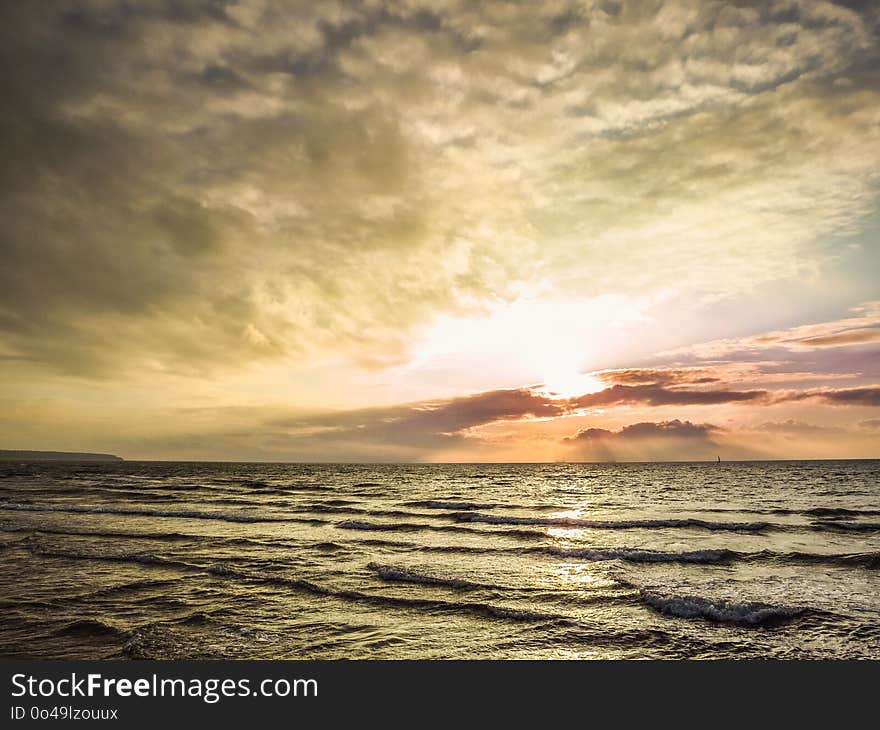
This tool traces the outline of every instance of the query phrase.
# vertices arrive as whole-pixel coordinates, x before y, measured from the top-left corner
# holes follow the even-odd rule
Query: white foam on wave
[[[698,618],[717,622],[753,626],[786,621],[804,613],[806,609],[798,607],[776,606],[754,602],[737,603],[718,599],[710,599],[696,596],[667,595],[643,589],[640,593],[641,599],[646,605],[663,614],[683,618]]]

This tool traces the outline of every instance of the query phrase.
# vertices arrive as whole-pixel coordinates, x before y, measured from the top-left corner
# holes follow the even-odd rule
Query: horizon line
[[[789,462],[872,461],[880,461],[880,456],[874,457],[798,458],[734,459],[717,461],[713,459],[689,460],[627,460],[589,461],[567,460],[541,461],[333,461],[255,460],[167,459],[143,459],[119,457],[122,462],[135,463],[186,463],[225,464],[270,464],[301,465],[443,465],[506,465],[589,464],[593,465],[634,464],[727,464]],[[79,463],[83,464],[120,463],[117,461],[86,460],[76,461],[51,460],[22,460],[17,463]],[[8,460],[13,463],[18,460]]]

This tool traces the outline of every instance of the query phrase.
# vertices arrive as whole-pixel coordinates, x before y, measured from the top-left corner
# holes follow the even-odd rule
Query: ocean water
[[[101,464],[0,464],[0,655],[8,657],[85,658],[548,658],[880,658],[880,461],[631,464],[313,465],[128,462]]]

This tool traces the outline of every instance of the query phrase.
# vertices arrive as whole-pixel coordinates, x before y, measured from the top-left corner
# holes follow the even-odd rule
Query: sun
[[[598,392],[606,386],[600,379],[588,373],[581,372],[577,368],[565,367],[553,367],[545,371],[544,380],[540,388],[542,392],[555,397],[570,398],[589,393]]]

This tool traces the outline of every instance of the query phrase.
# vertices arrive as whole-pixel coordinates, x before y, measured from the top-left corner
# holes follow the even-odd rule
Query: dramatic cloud
[[[721,430],[712,424],[697,424],[676,419],[670,421],[637,423],[625,426],[616,431],[599,428],[589,428],[581,430],[574,436],[563,439],[563,445],[578,454],[578,458],[601,461],[658,459],[669,460],[686,460],[714,458],[719,446],[712,437]]]
[[[749,337],[718,340],[660,354],[659,357],[671,358],[689,356],[704,359],[733,358],[758,353],[765,357],[769,353],[787,353],[791,356],[825,348],[836,348],[880,343],[880,302],[872,301],[852,308],[853,316],[780,330]]]
[[[871,406],[880,406],[880,385],[876,386],[842,389],[818,389],[799,392],[787,392],[775,397],[777,401],[796,401],[813,399],[818,400],[834,405]]]
[[[653,384],[628,386],[624,385],[616,385],[595,393],[586,394],[571,401],[575,407],[582,408],[629,404],[638,404],[652,406],[683,405],[710,405],[714,404],[756,402],[765,399],[767,395],[766,391],[742,391],[718,389],[705,390],[673,389]]]
[[[676,420],[656,423],[652,422],[645,422],[628,425],[617,431],[595,428],[584,429],[565,441],[586,441],[629,440],[665,438],[695,439],[706,440],[711,439],[713,432],[717,431],[718,427],[711,424],[695,424],[688,421],[682,421]]]
[[[799,341],[801,345],[819,347],[836,346],[880,342],[880,328],[870,329],[853,330],[846,332],[806,338]]]
[[[530,418],[552,418],[568,412],[566,404],[524,389],[487,392],[448,400],[397,406],[389,408],[377,408],[276,420],[269,425],[286,429],[293,439],[303,436],[316,437],[318,441],[354,442],[367,443],[380,447],[390,445],[436,449],[445,447],[464,438],[468,429],[494,422]]]
[[[755,394],[755,402],[765,404],[804,401],[812,401],[838,405],[872,406],[877,404],[877,384],[880,380],[880,343],[875,341],[880,329],[880,305],[875,301],[851,308],[851,316],[736,338],[717,340],[659,353],[650,358],[651,367],[608,370],[594,374],[604,382],[627,386],[631,384],[650,389],[657,387],[676,391],[697,388],[701,391],[718,392],[733,390]],[[850,387],[831,387],[838,381],[846,381]]]
[[[201,372],[275,359],[303,362],[334,349],[372,367],[398,361],[408,352],[407,332],[442,312],[476,312],[489,301],[513,298],[522,282],[593,295],[616,289],[662,292],[671,280],[697,297],[724,295],[820,266],[827,257],[815,243],[822,232],[853,230],[872,207],[873,179],[880,161],[879,93],[870,69],[877,57],[876,14],[834,3],[617,3],[559,0],[543,3],[398,1],[264,2],[90,2],[4,3],[2,10],[2,138],[0,312],[0,354],[9,363],[105,377],[133,371]]]
[[[605,382],[626,385],[639,384],[662,385],[697,385],[717,382],[721,380],[713,370],[703,368],[628,368],[598,372],[593,375]]]
[[[133,457],[404,459],[495,457],[504,443],[504,458],[567,458],[564,436],[591,427],[613,435],[576,442],[614,445],[607,458],[685,457],[698,452],[668,446],[772,437],[754,424],[796,421],[843,428],[880,404],[880,295],[876,284],[880,139],[880,10],[871,3],[777,0],[773,2],[550,0],[540,3],[451,0],[193,0],[59,0],[0,4],[0,217],[0,437],[9,448],[102,451],[116,448]],[[685,434],[705,417],[725,426],[723,433]],[[870,453],[870,427],[850,453]],[[763,453],[750,443],[736,454]]]

